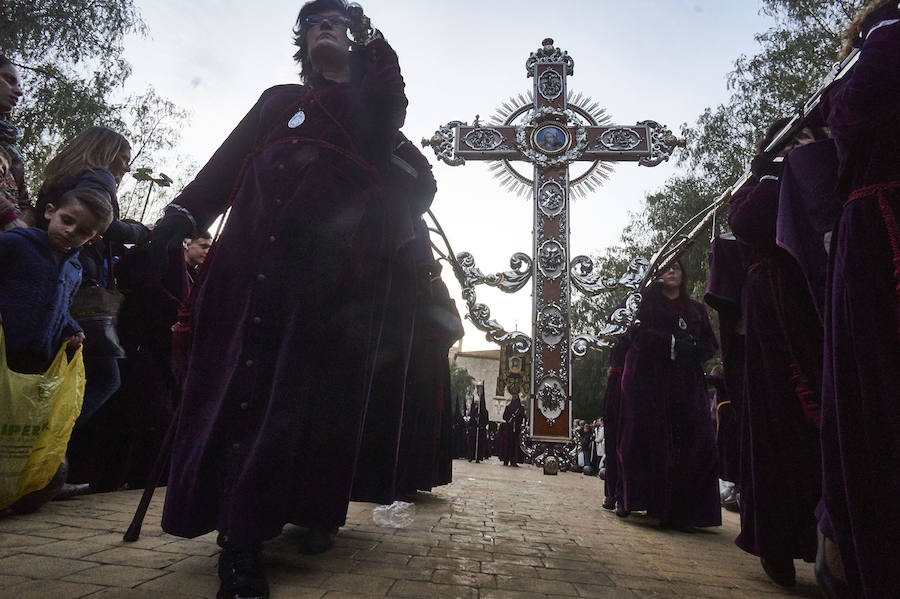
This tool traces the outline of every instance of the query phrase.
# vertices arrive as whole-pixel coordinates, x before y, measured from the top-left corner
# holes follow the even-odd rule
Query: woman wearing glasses
[[[219,561],[220,597],[269,597],[261,559],[261,542],[279,535],[287,522],[309,530],[300,540],[302,552],[315,553],[329,549],[346,516],[359,443],[360,420],[365,413],[393,273],[399,268],[399,248],[412,238],[412,208],[401,193],[387,193],[385,182],[395,136],[404,120],[407,102],[396,54],[373,29],[365,45],[348,39],[348,8],[342,0],[315,0],[302,7],[293,32],[303,85],[280,85],[266,91],[192,182],[169,207],[154,232],[151,246],[161,256],[165,247],[207,227],[232,204],[228,222],[208,258],[209,266],[195,306],[193,343],[173,451],[163,523],[166,532],[192,538],[217,529],[224,548]]]
[[[721,512],[717,478],[715,433],[702,368],[703,362],[711,358],[718,346],[705,307],[687,294],[687,278],[680,263],[674,262],[645,293],[637,318],[640,323],[629,331],[629,345],[622,374],[617,443],[623,506],[617,502],[616,514],[625,517],[631,511],[646,511],[648,516],[659,519],[661,526],[691,533],[695,527],[721,526]]]

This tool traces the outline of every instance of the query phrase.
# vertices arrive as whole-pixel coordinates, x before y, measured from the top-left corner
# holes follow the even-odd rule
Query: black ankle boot
[[[792,587],[796,585],[796,572],[792,559],[775,560],[771,560],[764,558],[760,558],[761,565],[766,573],[772,581],[781,586],[788,587]]]
[[[331,549],[334,545],[336,538],[338,527],[332,528],[311,528],[300,540],[300,553],[311,555],[323,553]]]
[[[221,583],[216,599],[269,599],[269,589],[262,561],[260,548],[256,546],[242,546],[231,543],[227,543],[220,554],[218,565],[218,573]]]
[[[616,501],[615,506],[615,513],[618,517],[623,518],[630,516],[630,511],[626,510],[622,501]]]

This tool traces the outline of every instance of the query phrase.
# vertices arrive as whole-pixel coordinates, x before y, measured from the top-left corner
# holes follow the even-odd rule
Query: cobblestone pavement
[[[535,467],[504,468],[495,459],[482,464],[454,462],[454,484],[415,496],[417,515],[414,524],[402,530],[374,526],[371,504],[353,503],[333,550],[321,556],[303,556],[295,548],[302,529],[287,526],[283,535],[264,546],[273,599],[302,598],[346,599],[378,596],[438,598],[519,599],[571,597],[608,598],[665,597],[731,597],[740,599],[783,596],[818,597],[810,565],[798,561],[798,585],[789,593],[769,582],[756,559],[732,545],[739,526],[736,515],[724,512],[724,527],[691,535],[658,529],[652,520],[634,515],[624,520],[601,508],[602,480],[573,473],[545,476]],[[121,538],[140,496],[139,490],[93,495],[52,503],[29,516],[0,515],[0,597],[22,599],[116,598],[143,599],[214,597],[217,589],[215,534],[188,540],[163,534],[159,527],[163,493],[161,488],[150,508],[140,541],[124,544]]]

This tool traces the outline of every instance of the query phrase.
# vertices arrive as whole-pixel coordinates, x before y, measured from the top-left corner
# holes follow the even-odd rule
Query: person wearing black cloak
[[[342,0],[315,0],[302,6],[293,32],[304,85],[280,85],[267,90],[195,178],[168,207],[153,232],[150,247],[164,264],[167,248],[209,225],[231,205],[229,217],[212,253],[193,311],[193,341],[174,440],[162,526],[168,533],[188,538],[219,530],[224,547],[219,559],[220,598],[268,597],[269,591],[261,557],[261,542],[279,535],[286,522],[308,528],[300,549],[311,554],[329,549],[346,518],[362,429],[395,271],[409,268],[400,249],[414,237],[410,204],[388,191],[387,180],[394,144],[405,117],[407,101],[397,55],[384,39],[369,29],[368,43],[350,44],[348,26],[362,33]]]
[[[504,434],[500,436],[503,446],[499,454],[505,466],[516,466],[524,461],[524,456],[520,446],[520,440],[525,419],[525,411],[518,394],[517,394],[505,408],[503,414]]]

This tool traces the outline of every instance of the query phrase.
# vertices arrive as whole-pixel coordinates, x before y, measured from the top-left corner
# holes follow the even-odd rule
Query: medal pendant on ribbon
[[[682,330],[686,330],[688,325],[687,324],[683,317],[679,317],[678,324],[679,328]]]
[[[305,120],[305,115],[304,111],[300,108],[291,118],[288,122],[288,127],[293,129],[299,127]]]

